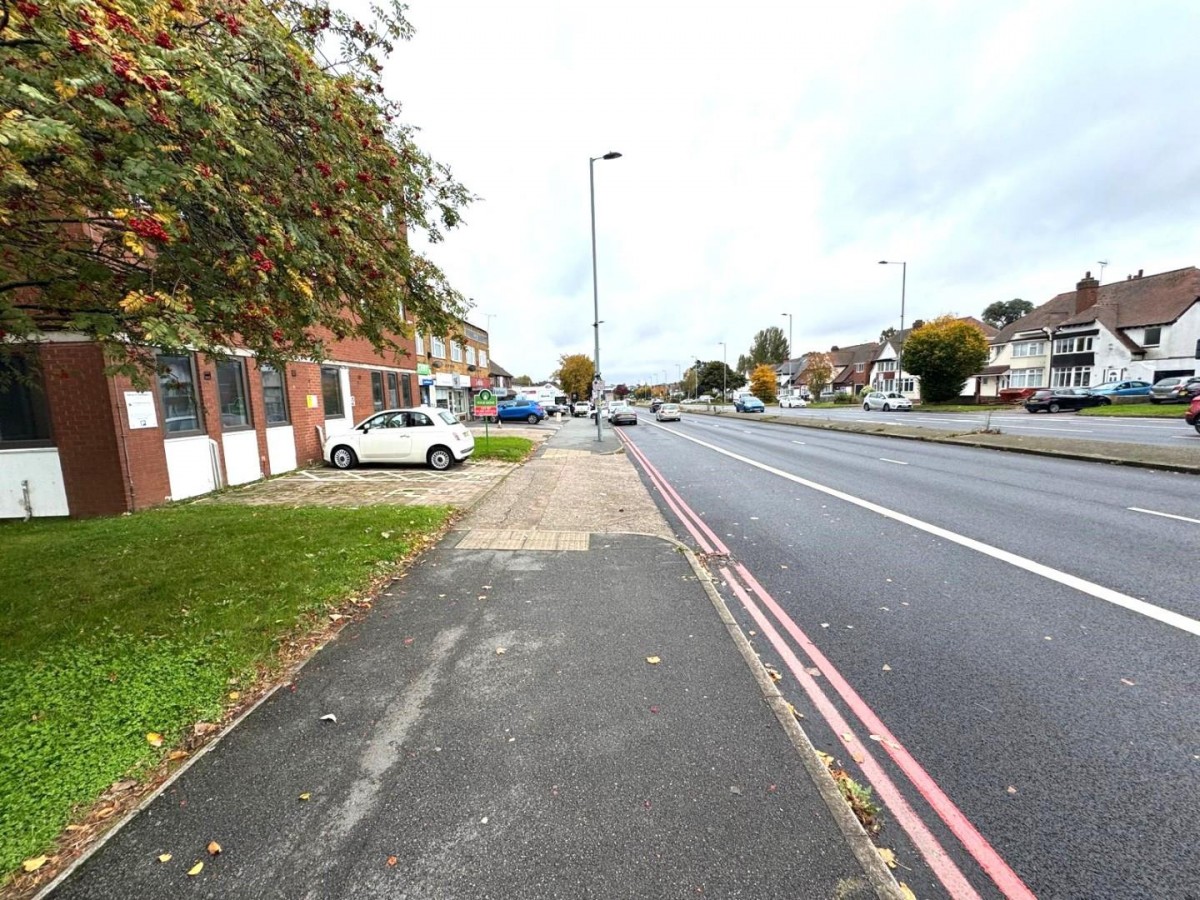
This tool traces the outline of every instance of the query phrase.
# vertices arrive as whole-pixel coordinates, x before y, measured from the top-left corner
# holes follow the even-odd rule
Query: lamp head
[[[619,158],[623,155],[619,152],[611,151],[600,157],[605,160],[611,160]]]

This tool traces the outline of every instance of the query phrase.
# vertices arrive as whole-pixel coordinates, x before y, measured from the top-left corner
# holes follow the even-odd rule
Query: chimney
[[[1076,293],[1075,314],[1080,313],[1096,304],[1098,297],[1099,283],[1088,270],[1083,278],[1077,283]]]
[[[1139,279],[1143,277],[1143,269],[1139,269],[1137,274],[1137,278],[1139,278]]]

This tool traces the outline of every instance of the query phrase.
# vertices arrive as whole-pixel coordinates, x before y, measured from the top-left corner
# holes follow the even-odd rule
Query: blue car
[[[1139,380],[1127,380],[1108,382],[1087,388],[1092,395],[1107,398],[1114,396],[1138,396],[1149,397],[1152,385],[1148,382]],[[1111,403],[1110,399],[1105,403]]]
[[[765,412],[765,406],[761,400],[752,395],[745,395],[736,399],[734,405],[737,412],[749,413],[756,412]]]
[[[530,424],[538,424],[546,418],[547,414],[543,407],[535,401],[524,398],[519,399],[500,401],[498,405],[498,417],[501,422],[510,421],[524,421]]]

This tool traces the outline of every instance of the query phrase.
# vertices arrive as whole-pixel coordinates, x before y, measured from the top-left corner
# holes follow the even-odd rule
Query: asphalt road
[[[739,599],[748,579],[731,575],[738,562],[832,667],[814,676],[867,751],[881,749],[863,736],[881,723],[917,764],[917,778],[901,752],[862,753],[806,689],[804,669],[786,676],[780,685],[803,714],[809,736],[864,784],[894,783],[902,802],[889,803],[880,843],[896,848],[921,896],[970,895],[948,887],[920,849],[929,845],[900,824],[905,802],[980,897],[1020,896],[1020,885],[1040,897],[1200,897],[1200,867],[1195,864],[1200,798],[1200,600],[1194,556],[1200,537],[1200,481],[1193,476],[701,417],[659,428],[643,414],[640,427],[622,432],[679,496],[661,507],[687,544],[698,542],[684,518],[700,519],[730,551],[708,559],[763,658],[785,670],[788,652]],[[940,794],[971,824],[952,827]],[[838,672],[858,696],[830,689]],[[804,639],[782,643],[801,657]],[[1010,866],[1010,881],[986,874]]]
[[[948,431],[966,431],[990,426],[1006,433],[1172,446],[1184,441],[1196,442],[1196,431],[1183,421],[1186,405],[1176,403],[1172,408],[1178,411],[1178,417],[1166,419],[1144,418],[1105,418],[1089,416],[1078,416],[1073,412],[1050,414],[1034,414],[1006,408],[990,412],[968,413],[941,413],[864,411],[860,405],[829,409],[784,409],[772,407],[768,411],[773,414],[837,421],[884,422]]]

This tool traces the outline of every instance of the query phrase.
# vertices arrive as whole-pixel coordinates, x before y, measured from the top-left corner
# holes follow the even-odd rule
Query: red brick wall
[[[290,415],[293,427],[296,446],[297,464],[302,467],[322,460],[322,449],[316,428],[325,426],[319,365],[311,363],[292,362],[288,364],[286,370],[286,382]],[[307,398],[310,394],[317,398],[317,405],[313,408],[307,408]]]

